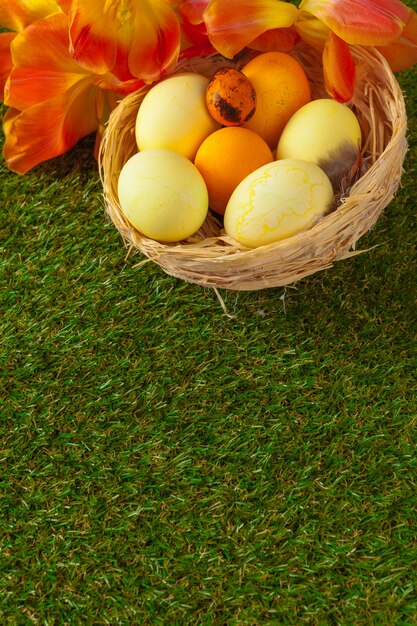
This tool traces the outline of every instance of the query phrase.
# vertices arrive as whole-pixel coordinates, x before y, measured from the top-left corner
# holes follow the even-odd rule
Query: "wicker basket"
[[[287,239],[254,249],[245,248],[226,235],[218,217],[210,211],[205,223],[197,233],[185,241],[175,244],[162,244],[141,235],[125,218],[120,208],[117,195],[117,182],[122,166],[137,151],[134,134],[135,122],[138,109],[150,86],[145,87],[123,99],[112,113],[104,134],[99,157],[99,164],[106,210],[127,246],[137,249],[149,259],[157,263],[168,274],[201,285],[233,290],[254,290],[286,285],[331,266],[336,261],[359,253],[354,248],[358,239],[373,227],[382,211],[391,201],[399,186],[407,144],[406,140],[407,120],[403,95],[394,75],[383,57],[376,50],[356,47],[352,51],[355,59],[357,75],[357,87],[351,105],[359,120],[364,138],[362,156],[367,165],[366,170],[340,198],[337,209],[322,218],[310,228]],[[302,46],[291,53],[301,62],[310,80],[313,98],[325,97],[320,56],[307,46]],[[207,58],[193,58],[180,63],[176,71],[193,71],[209,76],[217,69],[229,62],[218,54]],[[241,56],[234,66],[239,68],[247,62],[249,52]]]

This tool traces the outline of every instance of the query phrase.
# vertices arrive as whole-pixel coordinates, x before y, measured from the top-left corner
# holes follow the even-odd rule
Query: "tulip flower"
[[[182,56],[204,56],[216,51],[208,38],[207,30],[203,18],[203,14],[208,5],[211,0],[183,0],[177,4],[176,9],[180,19],[182,35]]]
[[[17,33],[7,32],[5,33],[0,33],[0,100],[3,100],[4,96],[4,87],[7,79],[10,73],[12,66],[12,61],[10,49],[11,42],[12,42]]]
[[[279,27],[271,28],[269,9],[276,12],[277,6],[277,0],[267,0],[263,7],[263,14],[256,13],[258,1],[244,0],[228,0],[228,2],[205,0],[183,0],[177,7],[178,12],[184,18],[182,28],[189,40],[195,44],[193,50],[194,54],[202,54],[210,52],[216,49],[227,57],[232,57],[246,46],[258,51],[279,50],[285,52],[289,52],[300,38],[293,25],[298,10],[288,3],[278,2],[284,14],[277,21],[276,14],[274,18]],[[225,28],[225,38],[221,34],[221,30]],[[252,24],[252,16],[256,20],[257,24]]]
[[[417,61],[417,14],[398,0],[303,0],[298,8],[288,3],[275,0],[211,0],[202,13],[209,39],[217,50],[225,56],[231,58],[247,46],[254,47],[253,42],[274,33],[290,34],[295,29],[299,37],[323,52],[323,64],[325,84],[329,95],[342,102],[348,102],[353,97],[355,81],[355,70],[350,45],[374,46],[384,54],[394,71],[413,66]],[[292,42],[288,38],[288,49]]]
[[[83,136],[98,130],[96,152],[103,128],[109,114],[123,95],[138,88],[144,81],[151,82],[174,69],[179,55],[181,40],[179,20],[169,0],[20,0],[2,0],[0,11],[0,24],[15,31],[0,38],[0,51],[4,50],[0,64],[0,78],[4,84],[4,100],[9,109],[4,116],[3,125],[5,140],[3,155],[9,168],[22,174],[43,161],[63,153],[69,149]]]
[[[97,130],[101,131],[111,109],[115,107],[120,96],[143,85],[143,81],[133,80],[122,82],[111,73],[95,74],[80,66],[72,57],[69,51],[68,18],[64,13],[56,13],[28,26],[13,39],[11,46],[13,66],[5,86],[5,104],[10,107],[5,116],[3,126],[5,137],[3,155],[9,168],[22,175],[41,162],[66,152],[81,138]]]
[[[60,8],[55,0],[39,0],[35,2],[28,2],[24,0],[2,0],[0,7],[0,26],[12,32],[0,33],[0,99],[3,99],[4,87],[7,78],[10,73],[12,66],[12,61],[10,47],[11,43],[18,32],[20,32],[28,25],[51,14],[58,12]]]
[[[394,43],[382,46],[376,46],[376,49],[380,51],[386,58],[394,72],[402,71],[411,67],[417,63],[417,13],[410,10],[410,18],[404,28],[399,38]]]
[[[417,62],[417,34],[416,13],[398,0],[303,0],[300,4],[296,27],[301,37],[312,45],[323,50],[323,63],[325,82],[328,93],[340,102],[348,102],[354,94],[355,75],[354,65],[349,46],[356,45],[371,46],[375,47],[385,54],[394,71],[412,66]]]
[[[67,0],[68,5],[70,44],[70,51],[77,63],[92,72],[99,74],[111,71],[122,82],[136,77],[149,82],[157,80],[163,74],[171,72],[175,66],[180,52],[181,36],[179,21],[169,0]]]
[[[226,57],[231,58],[262,35],[274,29],[287,29],[293,26],[297,18],[298,10],[294,5],[278,0],[226,0],[211,0],[203,14],[209,38],[215,48]]]

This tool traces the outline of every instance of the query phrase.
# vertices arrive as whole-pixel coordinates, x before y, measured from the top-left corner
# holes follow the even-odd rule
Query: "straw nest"
[[[349,182],[337,197],[337,208],[323,217],[310,228],[287,239],[254,249],[245,248],[225,234],[221,221],[210,210],[205,222],[198,232],[187,240],[174,244],[163,244],[143,236],[126,220],[119,205],[117,193],[118,176],[125,162],[137,151],[134,133],[137,111],[150,86],[146,86],[124,98],[112,113],[104,134],[99,157],[99,165],[106,211],[128,247],[139,250],[147,259],[156,262],[168,274],[201,285],[233,290],[256,290],[290,284],[316,272],[331,267],[334,262],[359,253],[355,248],[357,240],[373,227],[384,208],[390,203],[400,183],[403,163],[407,148],[406,135],[407,120],[403,94],[391,70],[383,57],[373,49],[355,47],[353,51],[357,75],[357,87],[351,105],[359,120],[363,135],[362,162],[366,164],[356,179]],[[313,98],[325,97],[320,56],[304,45],[292,53],[302,64],[310,80]],[[181,61],[176,71],[194,71],[210,77],[221,65],[230,64],[239,69],[248,61],[248,52],[233,63],[218,55]]]

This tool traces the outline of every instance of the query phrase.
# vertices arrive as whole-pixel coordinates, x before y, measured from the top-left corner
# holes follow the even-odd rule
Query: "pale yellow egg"
[[[202,75],[191,73],[182,73],[167,78],[154,85],[145,96],[139,108],[136,120],[135,133],[137,145],[140,151],[155,148],[164,148],[176,151],[189,159],[193,160],[200,145],[209,134],[220,128],[220,124],[209,114],[206,103],[206,91],[209,80]]]
[[[250,174],[239,184],[231,196],[224,215],[224,225],[226,233],[242,245],[251,248],[269,244],[291,236],[311,226],[317,217],[325,214],[332,204],[333,198],[332,185],[326,174],[315,164],[301,160],[287,159],[266,164]]]
[[[346,105],[328,98],[314,100],[300,108],[288,121],[281,135],[277,148],[276,155],[277,159],[303,159],[317,164],[325,171],[337,188],[341,179],[351,168],[357,159],[362,140],[360,124],[354,112]]]
[[[201,175],[192,162],[176,152],[164,149],[153,149],[135,154],[123,166],[118,179],[118,194],[120,205],[124,214],[131,224],[143,235],[161,242],[174,242],[191,237],[202,225],[208,213],[208,194],[206,185]]]

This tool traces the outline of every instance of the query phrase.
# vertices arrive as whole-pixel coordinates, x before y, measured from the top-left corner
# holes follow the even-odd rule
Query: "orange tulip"
[[[18,32],[22,31],[25,27],[39,19],[41,19],[59,11],[60,8],[56,0],[2,0],[0,6],[0,25],[4,28],[11,31]]]
[[[160,76],[173,70],[178,59],[181,42],[181,35],[179,22],[169,0],[71,0],[69,12],[70,32],[70,49],[74,59],[83,67],[97,74],[111,72],[122,81],[137,78],[150,82],[157,80]]]
[[[183,0],[177,4],[176,9],[180,19],[182,35],[182,56],[194,56],[198,55],[203,56],[215,52],[215,50],[208,38],[206,27],[203,18],[203,13],[211,0]]]
[[[331,31],[329,32],[323,52],[323,70],[324,80],[328,93],[335,99],[340,102],[347,102],[351,99],[354,92],[356,75],[354,62],[349,48],[345,41]]]
[[[271,29],[263,33],[253,40],[248,46],[250,48],[257,51],[264,52],[271,51],[290,52],[294,47],[300,38],[294,26],[291,26],[287,28],[279,28]]]
[[[287,28],[293,25],[297,16],[297,9],[294,5],[278,0],[226,0],[211,0],[203,14],[209,38],[215,48],[226,57],[231,58],[264,33],[272,29]]]
[[[0,65],[0,78],[5,84],[4,90],[5,104],[10,107],[3,119],[5,139],[3,155],[10,170],[23,174],[41,162],[66,152],[82,137],[96,130],[98,142],[110,112],[122,96],[174,69],[180,51],[181,39],[179,20],[169,0],[66,0],[4,0],[0,12],[0,24],[21,32],[4,34],[0,39],[0,51],[4,51]]]
[[[182,0],[177,3],[177,10],[182,17],[189,23],[195,25],[203,23],[203,14],[210,2],[210,0]]]
[[[400,36],[394,43],[376,48],[385,56],[394,72],[405,70],[417,63],[417,13],[411,10],[411,15]]]
[[[306,12],[323,22],[326,26],[347,43],[373,46],[393,43],[399,38],[410,17],[411,10],[399,0],[303,0],[299,8],[301,15]]]
[[[13,66],[5,88],[5,104],[10,107],[6,114],[3,127],[5,135],[3,155],[9,168],[18,173],[23,174],[41,162],[66,152],[82,137],[101,128],[109,112],[117,104],[116,93],[123,94],[139,87],[144,82],[136,80],[123,83],[112,74],[95,75],[75,62],[69,52],[68,17],[62,13],[56,13],[27,27],[15,37],[11,45]]]
[[[33,0],[30,2],[23,0],[2,0],[0,7],[0,26],[12,32],[0,33],[0,99],[3,99],[4,87],[7,78],[12,68],[12,61],[10,49],[11,43],[17,32],[21,31],[28,25],[39,19],[41,19],[61,10],[55,0]]]
[[[202,54],[215,50],[209,39],[226,56],[232,57],[246,45],[252,49],[260,51],[278,50],[287,52],[293,48],[299,37],[295,29],[291,24],[297,11],[293,6],[281,2],[285,11],[284,20],[280,17],[279,22],[280,27],[270,28],[268,12],[271,8],[276,12],[277,6],[277,0],[268,1],[258,8],[258,3],[245,0],[222,2],[214,2],[210,0],[184,0],[178,5],[177,9],[183,20],[182,28],[189,40],[196,44],[200,44],[201,48],[194,44],[193,54]],[[242,26],[242,18],[245,25],[250,24],[250,34]],[[216,36],[215,29],[224,29],[224,33]],[[282,27],[282,23],[288,23],[289,27]],[[245,44],[238,39],[243,36]],[[251,24],[255,20],[257,24]]]
[[[296,27],[301,37],[312,45],[322,49],[325,81],[328,93],[341,102],[348,102],[354,94],[355,77],[353,60],[348,45],[376,46],[386,56],[394,71],[412,66],[417,62],[417,29],[415,12],[398,0],[303,0],[300,5]]]
[[[16,33],[8,33],[0,33],[0,100],[4,99],[4,86],[12,68],[12,61],[10,49],[11,42],[12,42],[16,35]]]
[[[289,3],[273,0],[211,0],[203,13],[209,39],[217,50],[227,57],[232,57],[247,46],[262,50],[274,32],[276,39],[275,48],[289,51],[298,39],[293,35],[294,27],[299,37],[323,52],[324,74],[326,87],[330,95],[342,102],[348,102],[353,95],[355,82],[355,71],[349,45],[375,46],[385,55],[394,71],[412,66],[417,62],[417,14],[398,0],[302,0],[299,9]],[[256,47],[256,41],[261,42],[261,47]]]

